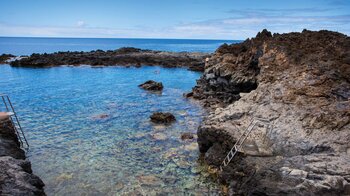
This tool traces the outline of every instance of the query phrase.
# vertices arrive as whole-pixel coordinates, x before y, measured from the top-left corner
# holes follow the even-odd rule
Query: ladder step
[[[232,150],[227,154],[232,157],[234,156],[234,154]]]
[[[227,166],[226,159],[225,159],[223,163],[224,166]]]

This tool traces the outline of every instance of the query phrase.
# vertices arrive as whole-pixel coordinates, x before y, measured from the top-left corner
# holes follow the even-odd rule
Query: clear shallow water
[[[129,39],[107,38],[34,38],[12,37],[0,37],[0,54],[4,53],[8,53],[16,55],[29,55],[33,53],[49,53],[61,51],[89,51],[98,49],[107,50],[114,50],[121,47],[134,47],[144,49],[148,49],[166,51],[173,51],[178,52],[182,51],[197,52],[214,52],[218,47],[224,43],[236,43],[241,41],[227,40],[208,40],[174,39]]]
[[[196,141],[180,141],[180,133],[189,132],[195,133],[204,113],[203,109],[196,103],[183,98],[182,94],[190,90],[195,84],[195,80],[200,77],[200,73],[178,68],[170,69],[155,67],[130,68],[118,67],[93,68],[87,67],[59,67],[43,69],[19,68],[13,68],[7,65],[0,65],[0,91],[9,95],[13,102],[25,131],[31,147],[28,153],[35,174],[41,177],[46,184],[45,190],[48,195],[121,195],[139,194],[154,195],[158,193],[184,195],[197,194],[214,194],[219,192],[218,188],[212,181],[197,160],[199,155]],[[161,126],[150,123],[149,116],[155,111],[170,111],[176,116],[177,122],[170,126]],[[163,82],[165,88],[162,94],[149,93],[138,88],[137,85],[149,79]],[[108,118],[100,120],[93,118],[101,114],[108,114]]]

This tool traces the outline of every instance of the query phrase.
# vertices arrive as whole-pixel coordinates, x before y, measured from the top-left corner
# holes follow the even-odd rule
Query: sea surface
[[[61,51],[89,51],[98,49],[105,50],[114,50],[123,47],[134,47],[144,49],[179,52],[183,51],[194,52],[214,52],[218,47],[224,43],[237,43],[241,41],[237,40],[207,40],[185,39],[144,39],[110,38],[36,38],[14,37],[0,37],[0,54],[7,53],[15,55],[29,55],[33,53],[49,53]]]
[[[140,68],[112,66],[100,68],[94,68],[87,66],[71,67],[67,66],[48,68],[17,68],[6,65],[0,65],[0,92],[10,96],[30,145],[27,155],[32,164],[32,170],[46,183],[45,190],[48,195],[154,195],[158,194],[171,195],[217,195],[221,190],[201,163],[196,138],[186,142],[180,139],[182,133],[190,132],[196,134],[197,129],[206,111],[195,101],[184,98],[183,93],[190,91],[201,74],[182,68],[163,68],[156,66],[144,66]],[[25,54],[36,52],[50,52],[62,50],[73,50],[112,49],[124,46],[131,46],[150,49],[174,51],[198,51],[213,52],[223,41],[173,40],[86,39],[10,38],[0,38],[0,53]],[[167,126],[150,123],[149,115],[157,111],[172,112],[178,121]],[[137,86],[149,79],[163,82],[164,88],[163,93],[153,93],[142,90]],[[0,111],[5,109],[0,103]]]

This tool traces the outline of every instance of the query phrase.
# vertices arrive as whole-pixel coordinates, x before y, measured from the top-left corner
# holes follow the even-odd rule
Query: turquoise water
[[[184,39],[138,39],[104,38],[35,38],[13,37],[0,37],[0,54],[4,53],[8,53],[16,55],[29,55],[33,53],[49,53],[61,51],[89,51],[98,49],[107,50],[114,50],[121,47],[133,47],[147,49],[166,51],[173,51],[178,52],[182,51],[195,52],[214,52],[218,47],[224,43],[236,43],[241,41],[233,40],[206,40]]]
[[[13,102],[30,144],[30,149],[27,154],[31,162],[34,173],[41,177],[46,185],[45,190],[48,195],[153,195],[159,194],[188,195],[217,194],[219,189],[204,170],[198,160],[199,154],[196,141],[180,141],[180,134],[186,132],[196,133],[197,128],[205,112],[197,102],[184,99],[182,94],[191,90],[201,73],[179,68],[170,69],[146,66],[139,68],[109,67],[101,68],[92,68],[87,66],[77,67],[59,67],[43,69],[21,68],[13,68],[7,65],[0,65],[0,91],[9,95]],[[169,126],[156,125],[149,122],[149,116],[156,111],[170,111],[177,117],[177,122]],[[163,82],[165,88],[161,94],[146,92],[136,86],[149,79]],[[103,114],[109,117],[102,119],[97,118]]]

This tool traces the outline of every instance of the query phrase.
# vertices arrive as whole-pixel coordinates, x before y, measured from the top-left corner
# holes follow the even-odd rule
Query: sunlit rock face
[[[270,130],[261,127],[256,127],[243,146],[244,153],[239,153],[221,175],[222,182],[230,185],[230,193],[269,194],[350,194],[350,84],[350,38],[343,34],[327,31],[309,31],[305,30],[301,33],[273,34],[265,30],[255,37],[239,44],[221,46],[207,62],[204,74],[198,82],[193,91],[194,97],[205,101],[207,106],[213,109],[198,131],[198,140],[200,151],[206,154],[206,162],[218,166],[226,154],[243,132],[253,118],[267,118],[274,128]]]

